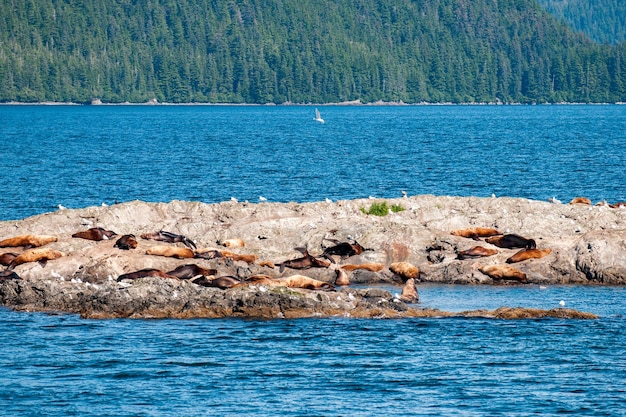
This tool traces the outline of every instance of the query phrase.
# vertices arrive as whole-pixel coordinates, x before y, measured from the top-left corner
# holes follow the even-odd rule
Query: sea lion
[[[98,241],[107,240],[117,235],[115,232],[99,227],[93,227],[95,228],[90,228],[86,230],[74,233],[72,237],[76,238],[80,238],[89,240]]]
[[[214,287],[222,289],[226,289],[231,288],[242,283],[236,277],[230,276],[222,276],[212,279],[203,275],[202,277],[190,281],[198,285],[206,287]]]
[[[335,243],[335,245],[325,249],[321,256],[327,258],[333,263],[336,263],[332,257],[334,255],[338,255],[341,259],[345,259],[352,256],[361,254],[365,251],[371,251],[374,249],[367,249],[362,246],[358,242],[354,241],[354,243],[345,242],[341,242],[337,240],[333,239],[323,238],[326,240]]]
[[[399,300],[408,303],[416,303],[419,301],[419,297],[417,289],[415,283],[415,279],[411,278],[406,281],[406,282],[402,290]]]
[[[12,262],[14,258],[18,256],[18,254],[7,252],[8,253],[4,253],[0,254],[0,265],[7,266]]]
[[[485,240],[486,242],[494,245],[501,248],[519,248],[536,249],[536,242],[532,239],[528,239],[516,234],[507,234],[503,235],[490,237]]]
[[[512,280],[520,282],[527,283],[526,276],[523,272],[516,268],[506,265],[496,264],[498,265],[485,265],[479,268],[479,271],[495,280]]]
[[[114,245],[114,247],[124,250],[128,250],[137,248],[138,244],[138,242],[134,234],[127,234],[122,236],[118,239]]]
[[[120,275],[117,279],[117,282],[119,282],[126,279],[133,280],[145,277],[159,277],[178,280],[178,277],[173,276],[166,273],[161,270],[151,268],[147,268],[137,271]]]
[[[373,272],[381,272],[384,267],[384,265],[380,263],[364,263],[362,264],[346,264],[341,266],[341,269],[348,271],[353,271],[359,269],[365,270]]]
[[[300,288],[304,289],[315,290],[334,291],[335,287],[331,284],[323,281],[318,280],[302,275],[292,275],[292,276],[281,278],[276,279],[277,282],[284,283],[286,287],[293,288]]]
[[[485,248],[481,246],[475,246],[470,249],[462,251],[457,254],[457,259],[463,260],[463,259],[483,257],[491,256],[497,254],[498,252],[496,249]]]
[[[227,239],[220,242],[218,241],[217,243],[225,247],[231,248],[244,247],[245,247],[245,242],[241,239]]]
[[[591,205],[592,203],[590,199],[583,197],[576,197],[569,202],[569,204],[580,204]]]
[[[270,261],[264,260],[266,261],[262,261],[258,262],[258,265],[262,267],[268,267],[272,269],[276,268],[275,267],[275,264],[271,261]]]
[[[477,228],[470,228],[454,230],[451,233],[451,235],[463,237],[470,238],[474,240],[480,240],[479,237],[489,237],[499,235],[501,234],[497,229],[493,228],[475,227]]]
[[[611,208],[615,208],[626,207],[626,202],[625,202],[621,201],[623,202],[612,203],[614,204],[609,204],[610,209]]]
[[[159,245],[148,248],[145,254],[152,255],[179,258],[179,259],[188,258],[193,258],[195,254],[191,249],[173,246],[162,245]]]
[[[213,249],[202,249],[198,251],[197,250],[194,257],[197,258],[205,259],[209,260],[217,258],[223,258],[222,254],[219,250]]]
[[[21,278],[18,274],[11,270],[2,270],[4,271],[0,271],[0,282],[2,281],[15,280],[21,280]]]
[[[552,250],[548,248],[544,249],[523,249],[519,251],[507,259],[505,263],[515,263],[530,259],[539,259],[546,256],[552,252]]]
[[[324,268],[330,266],[331,262],[329,260],[317,258],[309,254],[307,248],[297,248],[295,249],[303,253],[302,257],[290,260],[285,261],[281,263],[276,263],[275,266],[278,266],[281,273],[283,272],[285,267],[292,269],[296,269],[301,270],[312,268]]]
[[[233,252],[226,251],[222,251],[221,254],[222,257],[231,259],[234,261],[243,261],[249,264],[254,264],[258,259],[258,255],[254,254],[237,254]]]
[[[417,279],[419,276],[419,269],[414,265],[408,262],[398,262],[392,263],[389,267],[390,271],[401,278],[404,283],[409,279]]]
[[[169,243],[182,243],[189,248],[196,249],[195,243],[186,237],[184,236],[161,230],[153,233],[145,233],[140,235],[141,239],[161,241]]]
[[[335,286],[346,286],[350,284],[349,278],[347,272],[343,269],[340,268],[336,269],[336,277],[334,283]]]
[[[200,275],[203,276],[211,276],[217,274],[217,269],[210,269],[201,267],[195,264],[185,264],[178,267],[171,271],[167,272],[168,275],[176,276],[180,279],[187,280],[191,279]]]
[[[58,237],[46,235],[42,235],[26,234],[5,239],[0,242],[0,247],[18,247],[31,248],[43,246],[49,243],[56,242]]]
[[[14,258],[7,268],[9,270],[13,270],[17,266],[25,263],[34,262],[39,262],[42,267],[45,267],[47,261],[57,259],[66,255],[62,252],[56,250],[48,248],[32,248],[34,249],[29,249],[23,252]]]

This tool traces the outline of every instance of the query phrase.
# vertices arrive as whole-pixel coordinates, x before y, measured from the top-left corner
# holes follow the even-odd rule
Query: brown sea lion
[[[404,283],[409,279],[417,279],[419,276],[419,269],[414,265],[408,262],[398,262],[392,263],[389,267],[390,271],[401,278]]]
[[[411,278],[406,281],[406,282],[402,290],[399,300],[408,303],[416,303],[419,301],[419,297],[417,289],[415,283],[415,279]]]
[[[222,246],[230,248],[245,247],[245,242],[241,239],[227,239],[220,242],[221,241],[216,242]]]
[[[329,260],[317,258],[309,254],[307,248],[297,248],[295,249],[304,253],[302,257],[290,260],[285,261],[280,263],[276,263],[275,266],[278,266],[281,273],[283,272],[285,267],[292,269],[296,269],[301,270],[312,268],[324,268],[329,267],[331,263]]]
[[[292,275],[292,276],[281,278],[277,278],[276,281],[283,283],[290,288],[298,288],[314,290],[334,291],[335,287],[331,284],[323,281],[318,280],[302,275]]]
[[[193,258],[195,254],[191,249],[173,246],[162,245],[159,245],[148,248],[145,254],[152,255],[179,258],[179,259],[188,258]]]
[[[11,270],[6,270],[0,271],[0,282],[2,281],[15,280],[20,280],[21,278],[18,274]]]
[[[501,248],[519,248],[536,249],[536,242],[532,239],[528,239],[516,234],[507,234],[503,235],[490,237],[485,240],[486,242],[494,245]]]
[[[236,277],[230,276],[222,276],[215,278],[211,279],[210,277],[203,276],[195,280],[190,281],[198,285],[206,287],[214,287],[222,289],[226,289],[231,288],[242,283]]]
[[[234,261],[243,261],[249,264],[254,264],[258,259],[258,255],[254,254],[239,254],[232,252],[226,251],[222,251],[221,254],[222,257],[231,259]]]
[[[185,264],[178,267],[171,271],[167,272],[168,275],[176,276],[180,279],[187,280],[191,279],[200,275],[205,276],[213,276],[217,274],[217,270],[215,269],[204,268],[199,266],[195,264]]]
[[[117,279],[117,282],[127,279],[132,280],[141,278],[146,277],[159,277],[178,280],[178,278],[174,276],[168,274],[161,270],[157,269],[149,268],[148,268],[137,271],[120,275]]]
[[[341,266],[341,269],[348,271],[353,271],[359,269],[365,270],[373,272],[379,272],[383,270],[384,266],[382,263],[364,263],[362,264],[346,264]]]
[[[345,242],[341,242],[337,240],[325,238],[323,239],[334,243],[336,244],[323,250],[322,256],[334,263],[333,255],[339,256],[342,260],[352,256],[361,254],[365,251],[371,251],[374,249],[367,249],[362,246],[358,242],[354,241],[354,243]]]
[[[12,262],[14,258],[18,256],[18,254],[7,252],[8,253],[4,253],[0,254],[0,265],[7,266]]]
[[[114,247],[124,250],[128,250],[137,248],[138,244],[138,242],[134,234],[127,234],[122,236],[118,239],[114,245]]]
[[[479,237],[489,237],[498,235],[502,234],[498,230],[494,228],[489,228],[477,227],[475,228],[470,228],[454,230],[451,233],[451,235],[469,238],[476,240],[480,240]]]
[[[194,257],[197,258],[205,259],[209,260],[223,257],[221,252],[219,250],[213,249],[202,249],[198,251],[197,250]]]
[[[43,246],[49,243],[56,242],[58,237],[46,235],[42,235],[26,234],[5,239],[0,242],[0,247],[18,247],[31,248]]]
[[[86,230],[74,233],[71,237],[79,238],[96,241],[108,240],[117,235],[115,232],[99,227],[95,227]]]
[[[519,251],[507,259],[505,263],[515,263],[530,259],[539,259],[546,256],[552,252],[552,250],[548,248],[544,249],[523,249]]]
[[[498,253],[498,251],[494,249],[485,248],[481,246],[475,246],[470,249],[462,251],[457,254],[457,259],[461,260],[471,258],[486,257],[494,255]]]
[[[343,269],[340,268],[336,269],[336,275],[334,283],[335,286],[346,286],[350,284],[349,278],[347,272]]]
[[[610,209],[611,208],[615,208],[626,207],[626,202],[616,202],[618,203],[609,204]]]
[[[266,261],[262,261],[258,262],[258,265],[262,267],[268,267],[273,269],[275,268],[275,264],[271,261],[264,260]]]
[[[518,281],[523,283],[527,282],[526,276],[523,272],[516,268],[510,267],[512,266],[497,264],[499,265],[485,265],[480,267],[479,271],[495,280],[511,280]]]
[[[196,249],[195,243],[186,237],[184,236],[161,230],[153,233],[145,233],[140,235],[141,239],[161,241],[169,243],[182,243],[189,248]]]
[[[591,205],[592,203],[590,199],[583,197],[576,197],[569,202],[569,204],[580,204]]]
[[[62,252],[56,250],[48,248],[32,248],[34,249],[29,249],[16,256],[6,269],[11,270],[17,266],[25,263],[34,262],[39,262],[42,267],[45,266],[47,261],[57,259],[66,255]]]

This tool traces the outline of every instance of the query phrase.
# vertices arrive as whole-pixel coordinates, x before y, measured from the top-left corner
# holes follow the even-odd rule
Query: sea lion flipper
[[[39,265],[43,268],[45,268],[46,264],[47,264],[47,260],[46,259],[42,259],[38,261]]]

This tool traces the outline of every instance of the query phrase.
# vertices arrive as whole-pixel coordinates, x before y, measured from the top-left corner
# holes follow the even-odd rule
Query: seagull
[[[548,202],[555,204],[561,204],[562,202],[555,197],[552,197],[548,199]]]
[[[267,198],[263,197],[264,196],[259,196],[259,200],[262,201],[267,201]]]
[[[235,197],[231,197],[230,200],[233,202],[238,203],[238,201]]]
[[[403,198],[407,198],[408,196],[407,197],[407,192],[403,190],[401,191]]]
[[[332,200],[328,198],[325,198],[325,202],[328,203],[332,203]]]
[[[564,307],[565,305],[565,301],[563,300],[562,299],[559,303],[561,307]]]
[[[58,204],[58,209],[61,210],[65,210],[68,208],[60,204]]]
[[[323,124],[324,124],[324,120],[321,117],[319,110],[316,107],[315,112],[315,116],[314,120]]]

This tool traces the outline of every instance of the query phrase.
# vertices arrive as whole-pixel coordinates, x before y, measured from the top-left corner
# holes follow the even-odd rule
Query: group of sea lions
[[[253,285],[280,286],[329,291],[339,286],[350,285],[349,273],[358,269],[379,272],[383,270],[384,265],[380,263],[342,264],[337,263],[372,249],[365,248],[355,240],[350,242],[324,238],[333,245],[323,247],[322,253],[317,256],[311,255],[307,247],[294,249],[301,252],[302,256],[277,262],[259,261],[257,254],[242,254],[227,250],[212,248],[199,249],[193,241],[185,236],[161,230],[156,232],[140,234],[140,239],[160,241],[165,244],[150,246],[145,250],[145,254],[183,259],[225,260],[240,261],[273,269],[278,268],[282,274],[285,269],[304,270],[311,268],[330,268],[335,270],[335,281],[331,283],[315,279],[299,274],[283,277],[274,277],[268,274],[254,274],[245,278],[229,275],[219,275],[217,269],[204,267],[189,263],[168,271],[152,268],[146,268],[119,275],[116,281],[132,280],[144,277],[159,277],[168,279],[187,280],[198,285],[225,289],[238,286]],[[40,235],[22,235],[0,241],[0,247],[21,247],[25,250],[19,254],[9,252],[0,254],[0,262],[8,268],[0,274],[0,279],[21,279],[13,270],[18,265],[28,262],[39,262],[43,267],[47,261],[65,256],[61,251],[40,247],[57,241],[57,237]],[[113,247],[121,250],[130,251],[138,248],[140,242],[133,233],[119,236],[116,232],[100,227],[94,227],[71,234],[72,238],[86,239],[98,242],[116,239]],[[414,266],[404,262],[390,265],[390,271],[402,279],[405,285],[400,299],[409,302],[418,302],[415,281],[420,271]],[[216,243],[227,248],[244,248],[246,243],[241,239],[227,239]]]
[[[538,259],[546,256],[552,252],[551,248],[538,249],[535,240],[521,236],[517,234],[504,234],[493,228],[483,228],[479,227],[475,228],[452,230],[451,235],[469,238],[479,241],[483,237],[485,242],[502,249],[521,249],[505,260],[507,264],[520,262],[531,259]],[[479,267],[479,271],[493,279],[498,281],[503,280],[511,280],[524,283],[527,282],[526,275],[520,270],[509,265],[484,265]],[[457,252],[457,260],[472,259],[492,256],[498,253],[497,249],[481,246],[479,245]]]

